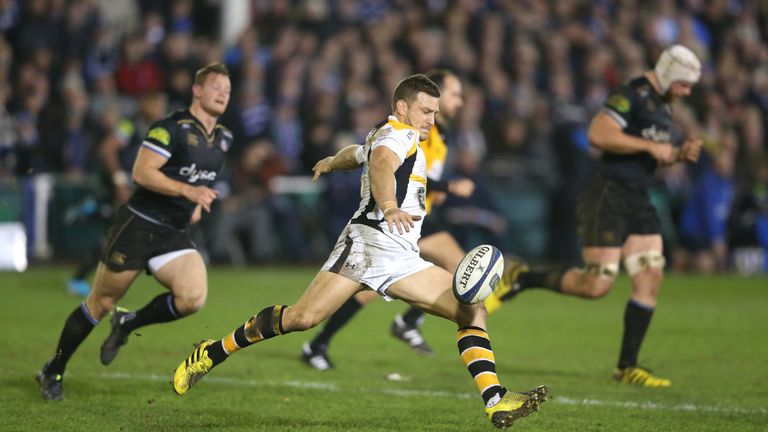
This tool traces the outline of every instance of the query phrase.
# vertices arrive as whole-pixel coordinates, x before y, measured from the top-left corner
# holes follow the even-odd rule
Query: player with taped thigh
[[[501,305],[501,301],[509,299],[530,288],[542,288],[590,299],[600,298],[609,292],[618,273],[621,259],[632,280],[632,295],[625,308],[623,336],[618,364],[613,376],[616,381],[650,387],[666,387],[672,384],[670,380],[654,376],[646,369],[638,366],[638,354],[655,309],[663,273],[664,263],[660,225],[656,212],[649,199],[648,188],[655,168],[679,162],[697,162],[702,143],[699,139],[688,139],[677,149],[670,143],[671,103],[688,95],[700,76],[700,62],[694,53],[683,46],[675,45],[663,51],[654,68],[610,94],[602,109],[593,119],[589,132],[590,144],[603,152],[598,170],[579,198],[577,210],[578,231],[583,247],[584,268],[562,268],[549,271],[531,271],[524,264],[516,262],[507,263],[500,287],[484,301],[488,312],[493,314]]]
[[[68,360],[102,318],[113,311],[111,332],[101,347],[101,362],[105,365],[111,363],[132,332],[142,326],[176,320],[195,312],[203,306],[207,292],[207,277],[204,263],[189,235],[188,225],[200,219],[202,209],[208,211],[218,192],[210,188],[223,165],[225,154],[232,142],[232,134],[217,121],[228,105],[231,88],[228,69],[222,64],[211,64],[197,71],[193,87],[193,100],[189,109],[176,112],[154,124],[149,128],[133,166],[133,179],[136,187],[127,204],[121,207],[107,235],[106,245],[97,268],[93,289],[85,300],[67,318],[54,355],[36,376],[42,396],[46,400],[62,400],[62,380]],[[114,308],[143,269],[147,269],[170,292],[159,295],[134,313]]]
[[[311,328],[326,319],[350,297],[362,289],[370,289],[389,299],[400,299],[425,311],[452,321],[458,325],[457,342],[461,356],[474,380],[484,404],[487,416],[497,427],[505,428],[517,419],[537,410],[546,393],[544,386],[522,393],[510,392],[500,385],[495,368],[495,361],[488,336],[484,309],[478,304],[470,305],[459,303],[451,289],[452,274],[420,258],[417,244],[420,234],[421,220],[425,215],[426,162],[418,141],[427,136],[438,111],[439,88],[424,75],[418,74],[403,79],[396,87],[393,98],[393,114],[370,131],[363,146],[348,146],[335,156],[331,165],[335,169],[349,169],[362,162],[360,206],[342,232],[328,259],[300,298],[292,306],[278,305],[266,307],[222,339],[204,341],[176,369],[173,379],[174,392],[183,395],[204,376],[239,350],[274,337]]]
[[[446,141],[449,132],[448,127],[463,103],[462,86],[458,77],[450,71],[442,69],[428,72],[425,75],[438,85],[441,91],[439,102],[439,112],[426,140],[421,141],[420,145],[424,152],[427,169],[427,186],[426,209],[429,214],[432,205],[439,205],[444,202],[448,193],[466,198],[472,194],[474,187],[472,180],[464,178],[449,180],[441,180],[448,149]],[[351,320],[361,308],[379,296],[370,291],[362,291],[351,298],[327,320],[320,332],[310,341],[303,344],[301,358],[309,366],[322,371],[333,367],[328,352],[331,340],[336,333]],[[427,217],[422,225],[421,236],[418,245],[423,258],[453,273],[465,252],[449,232],[439,224]],[[424,313],[416,307],[411,307],[402,314],[395,317],[390,327],[390,333],[419,354],[432,354],[432,350],[424,339],[419,329],[423,321]],[[318,162],[313,169],[315,181],[321,175],[331,172],[330,164],[334,157],[328,157]]]

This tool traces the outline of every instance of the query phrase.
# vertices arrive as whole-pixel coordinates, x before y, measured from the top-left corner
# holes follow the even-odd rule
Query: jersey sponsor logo
[[[419,206],[421,210],[425,210],[426,208],[426,188],[422,187],[418,187],[417,194]]]
[[[223,150],[221,151],[227,152],[230,146],[230,141],[226,139],[222,139],[220,142],[220,148]]]
[[[412,130],[407,133],[407,139],[409,140],[413,139],[414,135],[414,131]]]
[[[170,144],[171,140],[169,132],[165,129],[161,127],[157,127],[152,129],[147,133],[147,137],[153,139],[166,147]]]
[[[670,142],[670,133],[667,131],[658,129],[655,125],[651,125],[653,126],[643,129],[641,132],[642,137],[649,140],[656,142],[661,142],[663,143]]]
[[[183,176],[188,178],[188,183],[194,183],[200,180],[207,181],[211,181],[215,180],[217,174],[216,171],[198,170],[195,163],[190,166],[182,167],[179,171],[179,175]]]
[[[621,93],[610,96],[606,103],[609,107],[620,113],[625,114],[629,112],[631,107],[631,104],[628,98]]]

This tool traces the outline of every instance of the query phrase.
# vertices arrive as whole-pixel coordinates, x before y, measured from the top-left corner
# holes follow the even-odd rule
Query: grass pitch
[[[493,431],[469,375],[457,356],[454,325],[429,316],[422,331],[437,353],[431,357],[420,357],[387,334],[391,317],[405,309],[404,303],[376,301],[364,310],[334,339],[330,354],[338,369],[325,372],[314,372],[299,361],[300,345],[317,331],[280,337],[241,351],[212,372],[184,397],[175,396],[169,383],[173,369],[191,352],[193,343],[202,338],[220,338],[267,305],[293,302],[312,278],[316,268],[258,269],[247,270],[211,269],[209,278],[210,292],[206,307],[194,316],[173,323],[140,328],[109,367],[99,364],[98,350],[109,329],[105,322],[97,327],[71,360],[65,377],[63,402],[43,402],[32,376],[52,354],[64,321],[80,300],[65,294],[64,282],[70,269],[38,267],[21,274],[0,274],[0,322],[4,335],[0,348],[0,430],[17,431],[425,431]],[[513,431],[768,431],[768,280],[723,276],[670,276],[665,280],[660,302],[641,353],[641,362],[674,382],[670,389],[635,388],[610,382],[610,375],[617,358],[629,281],[622,277],[609,296],[598,301],[586,301],[541,291],[526,292],[488,320],[501,382],[513,391],[547,383],[553,396],[538,413],[515,423]],[[162,290],[151,278],[142,275],[120,305],[133,309],[140,307]],[[395,371],[405,378],[401,381],[389,381],[384,378]]]

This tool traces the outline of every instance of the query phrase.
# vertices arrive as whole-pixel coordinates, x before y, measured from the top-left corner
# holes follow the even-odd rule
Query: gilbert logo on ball
[[[463,257],[453,277],[452,287],[454,295],[461,303],[472,304],[482,301],[496,289],[504,270],[504,260],[500,251],[495,246],[484,244],[473,249]]]

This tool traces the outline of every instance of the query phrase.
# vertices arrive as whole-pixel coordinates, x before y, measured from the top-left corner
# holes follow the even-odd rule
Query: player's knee
[[[606,264],[598,263],[586,263],[582,271],[583,276],[580,280],[582,286],[580,291],[584,297],[595,299],[603,297],[609,293],[618,274],[619,267],[618,263],[610,263]]]
[[[665,265],[665,258],[661,252],[654,250],[650,250],[637,253],[626,257],[624,261],[625,267],[631,278],[641,274],[645,277],[660,282],[663,276],[663,269]]]
[[[195,287],[184,290],[174,290],[174,303],[179,313],[183,316],[192,314],[200,310],[205,304],[207,297],[207,289],[204,287]]]

